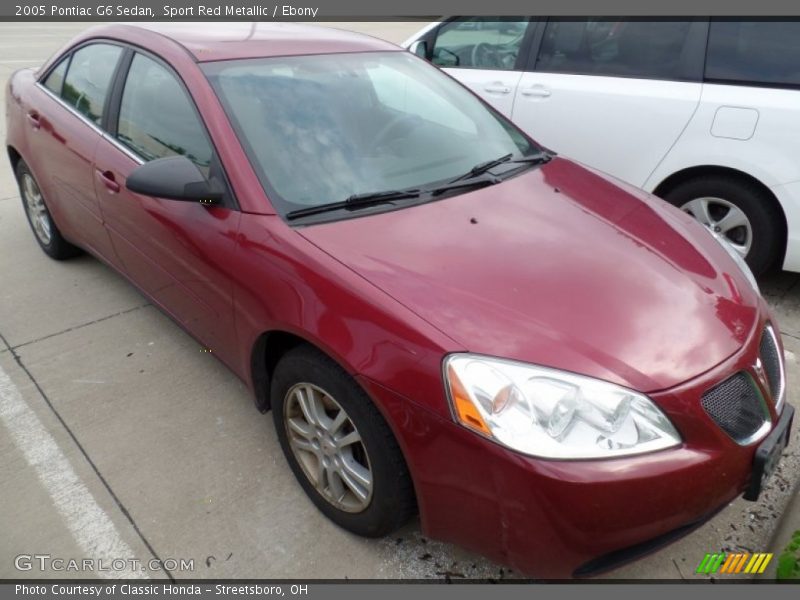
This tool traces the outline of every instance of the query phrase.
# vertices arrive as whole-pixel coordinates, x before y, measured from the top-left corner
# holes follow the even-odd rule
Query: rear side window
[[[104,105],[115,69],[122,50],[119,46],[98,43],[86,46],[78,50],[73,54],[64,83],[62,93],[62,98],[93,122],[100,125]]]
[[[191,101],[183,87],[172,73],[158,62],[137,53],[133,59],[122,94],[117,131],[117,138],[146,161],[169,156],[182,155],[190,159],[207,175],[212,155],[212,147]]]
[[[528,26],[528,20],[496,17],[472,17],[455,19],[442,25],[437,34],[432,53],[431,62],[442,67],[485,69],[498,70],[511,70],[515,68],[524,36]]]
[[[689,21],[657,21],[557,20],[548,22],[545,31],[536,65],[537,70],[542,71],[604,76],[614,76],[659,79],[681,79],[685,69],[685,57],[691,25]]]
[[[52,69],[44,82],[44,86],[56,95],[60,96],[62,91],[64,76],[66,72],[69,61],[69,57],[65,57],[54,69]]]
[[[800,85],[800,22],[782,21],[745,22],[725,21],[711,21],[706,67],[706,79],[760,84],[793,85]]]

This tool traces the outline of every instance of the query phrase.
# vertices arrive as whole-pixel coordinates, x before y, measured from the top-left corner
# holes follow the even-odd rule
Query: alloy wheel
[[[362,512],[369,506],[373,492],[373,476],[368,455],[359,432],[345,410],[332,396],[322,389],[309,383],[298,383],[289,389],[284,399],[284,423],[291,451],[308,479],[324,499],[338,509],[352,513]]]
[[[751,223],[744,211],[736,205],[722,198],[710,197],[701,197],[682,204],[681,209],[687,212],[717,235],[723,236],[742,257],[746,257],[751,248],[753,240],[753,232]]]
[[[25,173],[22,177],[22,192],[27,212],[35,233],[42,244],[46,246],[50,244],[52,237],[51,223],[49,214],[38,186],[34,179],[29,173]]]

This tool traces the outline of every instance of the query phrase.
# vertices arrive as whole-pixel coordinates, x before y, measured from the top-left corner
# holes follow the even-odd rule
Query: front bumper
[[[509,565],[525,575],[542,578],[565,578],[586,575],[617,566],[688,533],[745,491],[750,485],[756,451],[764,440],[741,446],[728,437],[699,406],[703,392],[738,370],[753,370],[758,344],[749,340],[742,351],[707,373],[674,389],[649,395],[668,413],[685,440],[680,447],[650,454],[612,460],[558,461],[527,457],[495,444],[371,381],[362,379],[362,384],[385,411],[403,449],[414,480],[424,531],[430,536],[455,543]],[[770,405],[770,418],[774,429],[779,417]],[[784,402],[783,414],[793,410]]]

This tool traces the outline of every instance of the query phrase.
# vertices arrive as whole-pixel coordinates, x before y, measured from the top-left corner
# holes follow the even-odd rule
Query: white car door
[[[708,24],[698,21],[661,21],[657,22],[592,20],[570,21],[550,20],[545,27],[537,58],[519,82],[511,118],[536,140],[557,152],[641,187],[680,136],[698,106],[701,94],[704,29]]]
[[[520,20],[502,19],[498,17],[466,17],[451,20],[438,27],[432,40],[430,55],[431,61],[471,89],[503,114],[510,117],[518,84],[522,75],[522,61],[527,59],[527,47],[525,43],[529,38],[529,29],[536,25],[527,19]]]

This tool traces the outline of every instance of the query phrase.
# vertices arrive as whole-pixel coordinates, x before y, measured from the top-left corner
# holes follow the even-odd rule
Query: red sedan
[[[81,35],[39,69],[14,73],[7,88],[7,148],[34,235],[45,253],[58,260],[86,250],[121,273],[247,383],[261,412],[272,409],[277,435],[300,485],[322,512],[345,529],[367,536],[385,536],[418,511],[424,530],[539,577],[577,577],[610,568],[688,532],[741,493],[755,500],[787,441],[793,410],[785,401],[783,353],[777,326],[740,255],[687,215],[663,202],[545,150],[470,92],[427,62],[378,39],[326,29],[275,24],[208,27],[104,25]]]

